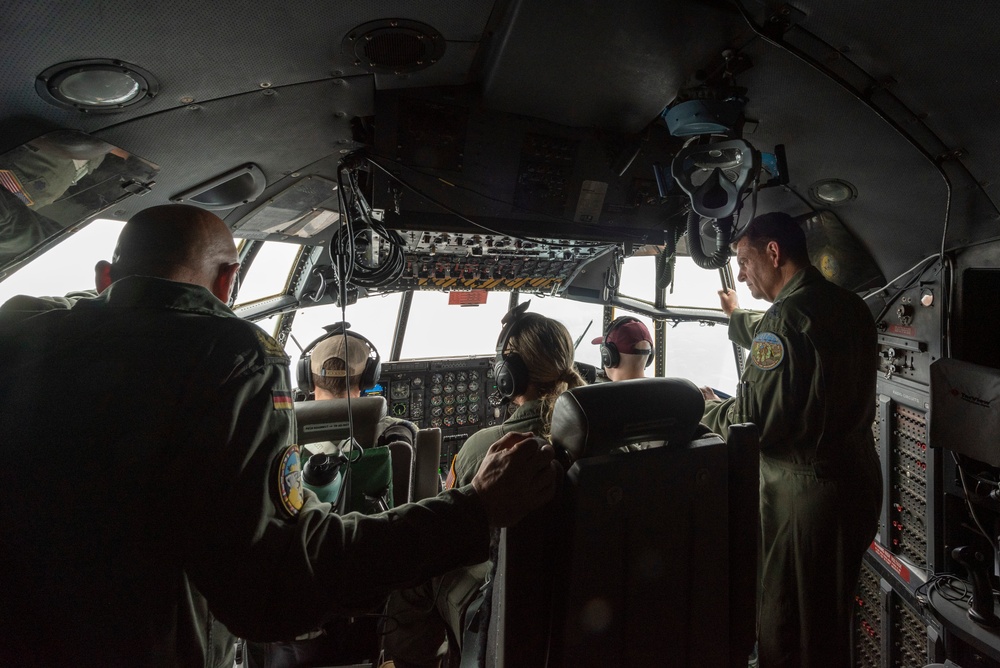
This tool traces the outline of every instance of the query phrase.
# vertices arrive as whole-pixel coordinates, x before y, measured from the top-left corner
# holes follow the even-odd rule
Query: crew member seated
[[[472,435],[463,445],[455,459],[448,482],[449,487],[466,485],[473,479],[494,440],[510,432],[528,432],[549,439],[552,413],[557,398],[568,390],[585,384],[574,366],[574,343],[563,323],[536,313],[525,313],[530,301],[516,307],[502,318],[503,328],[497,343],[494,376],[499,400],[516,408],[502,424],[485,428]],[[426,668],[439,666],[445,651],[460,653],[466,610],[481,589],[492,566],[491,561],[467,568],[457,569],[413,589],[393,592],[390,596],[387,612],[390,622],[386,627],[385,648],[397,668]],[[446,634],[452,645],[445,645]],[[481,609],[489,608],[485,602]]]
[[[362,392],[373,389],[378,382],[381,369],[381,358],[374,344],[365,337],[349,329],[350,323],[339,323],[328,328],[328,334],[306,348],[299,362],[299,386],[304,392],[311,388],[316,400],[359,398]],[[416,437],[417,427],[412,422],[386,415],[380,421],[376,431],[376,447],[399,441],[412,445]]]
[[[653,343],[650,333],[644,323],[632,316],[622,316],[611,322],[605,335],[594,339],[592,343],[600,346],[601,362],[608,380],[615,381],[645,378],[645,369],[651,365],[654,358]]]

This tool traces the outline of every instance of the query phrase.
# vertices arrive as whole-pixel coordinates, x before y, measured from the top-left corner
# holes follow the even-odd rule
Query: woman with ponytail
[[[474,434],[464,443],[455,459],[447,485],[457,487],[470,484],[491,445],[503,435],[512,432],[531,433],[548,440],[554,404],[559,395],[568,390],[586,384],[574,367],[574,345],[568,330],[559,322],[536,313],[524,313],[516,316],[501,352],[502,361],[518,356],[518,379],[513,385],[517,390],[508,398],[515,411],[501,424],[485,428]],[[397,668],[435,668],[440,666],[445,638],[449,640],[451,653],[460,654],[465,610],[478,594],[490,570],[491,562],[455,570],[413,589],[394,592],[390,597],[386,613],[393,623],[384,636],[384,649]]]
[[[568,331],[562,323],[537,313],[523,313],[515,323],[508,340],[504,355],[517,354],[527,369],[525,388],[509,399],[514,411],[502,424],[483,429],[471,436],[461,448],[454,462],[455,486],[462,486],[470,483],[483,460],[490,445],[503,435],[510,432],[530,432],[548,440],[551,424],[551,417],[556,399],[565,391],[585,384],[574,365],[574,344]]]

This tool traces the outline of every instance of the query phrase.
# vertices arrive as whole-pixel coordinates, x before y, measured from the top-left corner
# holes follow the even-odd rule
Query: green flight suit
[[[751,351],[742,379],[745,397],[709,402],[703,420],[713,431],[725,435],[729,425],[751,420],[761,428],[761,466],[762,577],[758,639],[761,668],[810,668],[849,665],[850,623],[861,558],[876,534],[882,495],[882,480],[871,429],[876,409],[876,333],[871,313],[858,296],[829,282],[812,266],[795,273],[763,315],[737,309],[729,324],[730,339]]]
[[[0,586],[0,665],[147,666],[233,666],[232,632],[256,641],[284,640],[319,627],[330,618],[378,606],[391,591],[488,558],[489,530],[484,506],[471,489],[463,488],[383,514],[338,516],[300,485],[287,356],[260,328],[239,318],[204,288],[155,278],[131,277],[117,281],[99,297],[0,327]]]
[[[386,628],[385,649],[390,658],[394,659],[398,668],[427,668],[438,665],[438,652],[449,629],[452,636],[461,641],[463,634],[462,615],[480,590],[491,568],[491,562],[487,561],[470,567],[456,569],[440,577],[434,578],[415,588],[393,592],[390,596],[386,614],[393,622]],[[543,428],[542,401],[536,400],[523,403],[504,423],[483,429],[469,437],[459,451],[455,464],[456,486],[470,485],[490,446],[505,434],[513,431],[540,434]]]

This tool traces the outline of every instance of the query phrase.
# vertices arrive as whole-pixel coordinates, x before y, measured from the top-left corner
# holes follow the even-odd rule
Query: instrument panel
[[[491,404],[489,399],[496,389],[493,374],[493,356],[383,362],[378,386],[367,394],[381,394],[386,398],[388,415],[412,421],[421,428],[439,427],[442,432],[442,447],[441,460],[442,474],[446,474],[452,459],[466,439],[481,428],[502,423],[506,416],[504,407]]]

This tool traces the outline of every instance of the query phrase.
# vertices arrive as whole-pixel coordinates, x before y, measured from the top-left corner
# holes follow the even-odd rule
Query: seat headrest
[[[551,431],[553,444],[564,448],[574,460],[607,453],[616,448],[632,443],[655,440],[676,444],[686,443],[693,438],[704,412],[705,400],[697,386],[689,380],[677,378],[645,378],[592,385],[575,388],[560,395],[554,406]]]
[[[348,402],[350,407],[355,439],[364,447],[374,445],[378,423],[387,411],[385,398],[380,396],[371,396],[350,399],[318,400],[313,401],[295,402],[294,407],[297,424],[297,441],[299,445],[328,441],[338,441],[350,437],[350,428],[348,418]]]

